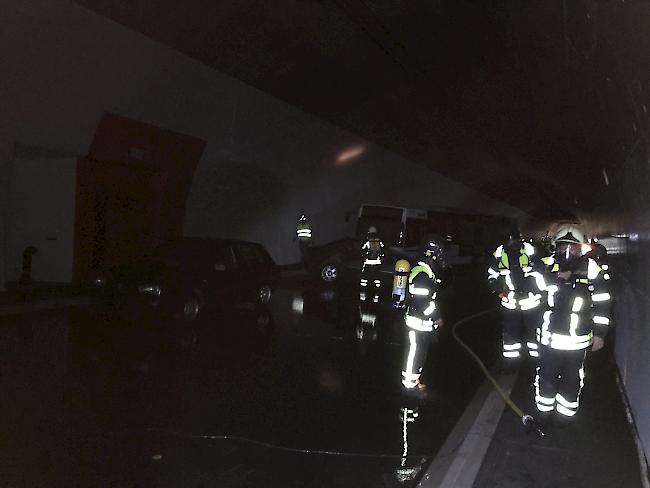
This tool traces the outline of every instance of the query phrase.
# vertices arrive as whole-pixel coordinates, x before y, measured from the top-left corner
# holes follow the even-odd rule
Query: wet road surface
[[[327,288],[299,274],[284,278],[268,310],[238,310],[226,315],[205,317],[192,326],[136,322],[104,316],[94,308],[38,313],[2,319],[2,369],[0,373],[2,426],[0,474],[9,486],[223,486],[228,487],[413,486],[446,438],[482,379],[481,374],[454,342],[448,329],[457,320],[494,304],[482,289],[482,270],[457,271],[452,285],[441,293],[440,303],[446,323],[425,367],[424,381],[433,389],[429,402],[415,402],[399,394],[404,329],[399,315],[384,301],[360,308],[354,279]],[[468,323],[460,333],[490,365],[499,349],[494,316]]]

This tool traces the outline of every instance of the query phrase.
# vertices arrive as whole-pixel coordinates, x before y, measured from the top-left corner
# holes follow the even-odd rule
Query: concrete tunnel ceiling
[[[244,0],[132,1],[106,0],[76,0],[79,4],[180,51],[193,58],[432,169],[462,181],[483,192],[509,202],[538,217],[558,217],[588,209],[603,208],[617,197],[609,182],[616,179],[614,141],[608,130],[608,105],[602,59],[605,42],[597,42],[598,23],[608,22],[597,1],[545,1],[530,7],[514,1],[420,0]]]

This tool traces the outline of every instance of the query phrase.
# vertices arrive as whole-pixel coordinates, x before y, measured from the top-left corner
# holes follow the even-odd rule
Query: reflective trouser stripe
[[[552,411],[555,407],[555,398],[544,397],[540,395],[540,389],[539,366],[536,371],[536,374],[534,382],[535,390],[535,400],[538,411],[543,412],[548,412]]]
[[[574,416],[577,412],[578,411],[565,407],[558,403],[555,408],[557,412],[563,415],[570,417]]]
[[[523,345],[519,342],[516,343],[503,343],[503,357],[508,358],[516,358],[521,356],[519,351]]]
[[[412,329],[408,334],[409,342],[409,348],[405,370],[406,371],[402,371],[402,383],[405,388],[414,388],[417,384],[421,373],[413,371],[413,366],[417,350],[416,333]]]

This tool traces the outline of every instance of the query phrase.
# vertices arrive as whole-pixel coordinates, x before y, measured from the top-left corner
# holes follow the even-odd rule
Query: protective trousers
[[[509,360],[516,360],[526,354],[526,349],[529,356],[535,358],[539,357],[536,335],[536,329],[541,322],[540,310],[538,308],[524,311],[518,309],[512,310],[502,307],[501,311],[501,315],[503,346],[503,357]]]
[[[537,410],[543,414],[556,410],[560,414],[567,417],[573,417],[577,412],[579,405],[579,397],[581,389],[584,384],[584,361],[586,353],[585,349],[573,351],[553,349],[546,346],[540,346],[540,359],[535,378],[535,399]]]
[[[417,386],[426,360],[433,332],[427,332],[419,331],[406,327],[405,329],[406,333],[404,363],[402,370],[402,382],[403,386],[409,389]]]
[[[364,302],[368,301],[369,302],[378,303],[380,295],[381,282],[379,278],[379,271],[377,270],[378,266],[374,265],[369,265],[365,264],[362,270],[360,281],[360,292],[359,297],[360,301]]]

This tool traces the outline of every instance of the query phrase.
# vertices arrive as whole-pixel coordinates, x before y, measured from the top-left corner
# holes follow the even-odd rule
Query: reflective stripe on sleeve
[[[607,301],[611,299],[611,295],[608,292],[593,294],[591,299],[595,302],[598,302]]]
[[[594,324],[609,325],[610,321],[609,318],[601,316],[594,316],[593,319]]]
[[[434,301],[430,301],[430,302],[427,308],[423,312],[425,316],[429,316],[436,310],[436,306]]]
[[[430,294],[430,290],[426,288],[420,288],[413,285],[409,285],[409,292],[414,295],[427,296]]]

